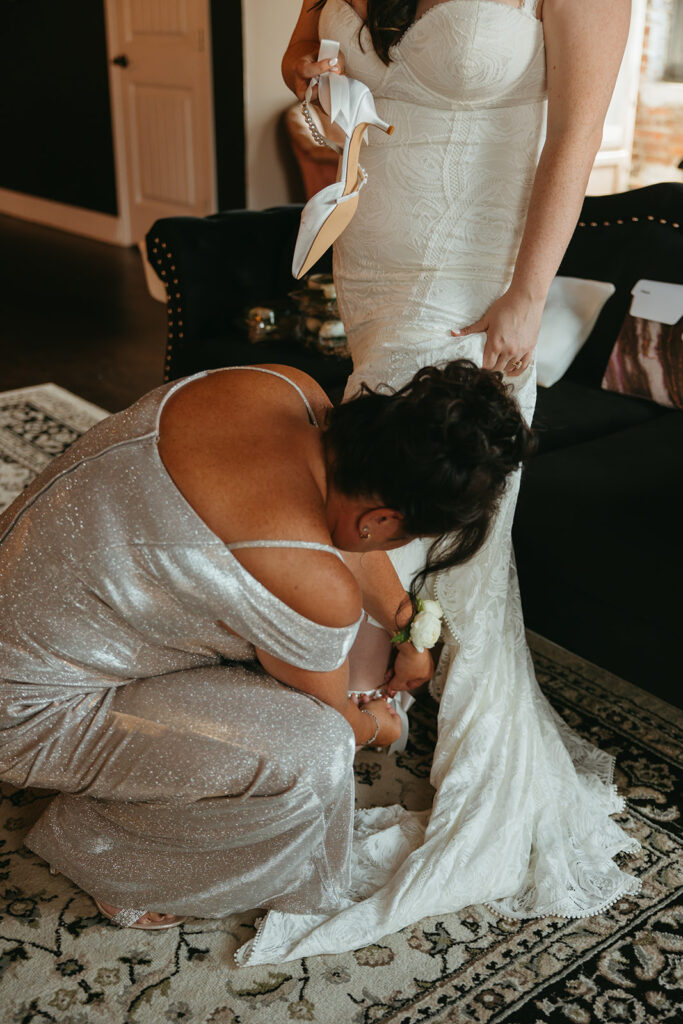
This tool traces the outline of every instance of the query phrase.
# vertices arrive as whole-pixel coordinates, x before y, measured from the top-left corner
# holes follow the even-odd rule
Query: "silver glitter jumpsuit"
[[[37,786],[60,791],[28,835],[27,845],[86,891],[113,905],[209,917],[260,907],[304,913],[337,906],[348,883],[353,807],[353,733],[344,718],[322,702],[277,682],[254,661],[254,644],[294,666],[329,672],[345,661],[359,624],[341,630],[322,626],[297,614],[252,577],[192,509],[167,473],[158,451],[159,420],[165,400],[187,381],[180,381],[151,392],[127,410],[99,423],[45,470],[0,518],[0,777],[16,786]],[[322,545],[279,541],[282,546],[318,548]],[[312,423],[313,411],[300,391]]]

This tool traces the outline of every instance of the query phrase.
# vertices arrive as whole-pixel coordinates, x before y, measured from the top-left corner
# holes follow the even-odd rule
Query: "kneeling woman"
[[[0,777],[15,785],[53,788],[60,792],[28,835],[27,845],[95,898],[101,910],[119,924],[165,928],[184,914],[211,918],[261,906],[295,913],[332,909],[340,902],[348,881],[354,793],[352,765],[355,745],[392,743],[400,730],[396,714],[380,699],[360,708],[350,699],[348,658],[365,609],[391,633],[408,622],[413,610],[384,552],[419,535],[452,535],[436,545],[432,568],[464,560],[481,544],[507,476],[526,454],[530,436],[499,375],[460,360],[440,369],[424,369],[397,394],[366,393],[336,410],[312,379],[288,367],[250,367],[216,371],[164,386],[96,426],[51,465],[0,518]],[[397,681],[426,680],[432,672],[431,658],[404,643],[395,665]]]

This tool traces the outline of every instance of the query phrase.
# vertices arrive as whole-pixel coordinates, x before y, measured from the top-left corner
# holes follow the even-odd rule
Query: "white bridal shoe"
[[[305,275],[344,230],[351,220],[357,207],[359,193],[368,178],[358,162],[359,151],[368,126],[376,126],[391,135],[394,128],[378,116],[370,89],[359,81],[342,75],[326,73],[309,85],[304,104],[304,113],[317,141],[339,151],[339,147],[322,136],[312,125],[307,107],[317,80],[319,102],[332,121],[340,126],[347,136],[341,155],[339,178],[310,199],[303,210],[293,258],[292,275],[298,279]]]

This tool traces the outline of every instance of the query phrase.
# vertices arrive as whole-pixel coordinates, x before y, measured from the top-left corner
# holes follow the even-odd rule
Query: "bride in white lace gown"
[[[308,79],[329,67],[315,63],[318,36],[341,41],[340,69],[371,87],[380,116],[397,127],[392,137],[371,130],[360,159],[369,176],[353,221],[335,245],[335,281],[355,365],[348,394],[364,382],[400,386],[420,367],[463,355],[508,374],[524,413],[531,420],[536,392],[533,352],[545,296],[575,224],[628,30],[628,0],[545,0],[541,10],[535,0],[404,0],[328,0],[314,8],[306,1],[283,65],[287,83],[302,97]],[[470,562],[431,581],[449,627],[433,690],[440,702],[439,731],[431,778],[437,793],[430,816],[410,815],[398,808],[364,811],[357,822],[355,888],[347,906],[336,913],[304,917],[271,913],[239,960],[247,964],[360,947],[421,918],[482,902],[511,919],[553,914],[577,918],[597,913],[639,884],[615,865],[614,854],[637,846],[609,816],[623,807],[612,783],[613,759],[576,736],[553,711],[538,688],[526,643],[511,544],[511,529],[519,478],[508,487],[488,542]],[[424,558],[416,541],[394,562],[404,582]]]

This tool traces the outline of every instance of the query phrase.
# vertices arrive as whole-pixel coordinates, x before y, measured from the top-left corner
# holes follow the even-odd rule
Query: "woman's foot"
[[[130,924],[126,923],[122,926],[141,929],[156,930],[167,928],[179,925],[185,921],[187,917],[148,911],[142,914]],[[115,919],[121,913],[121,909],[93,897],[95,904],[102,914],[117,924],[121,923]]]

